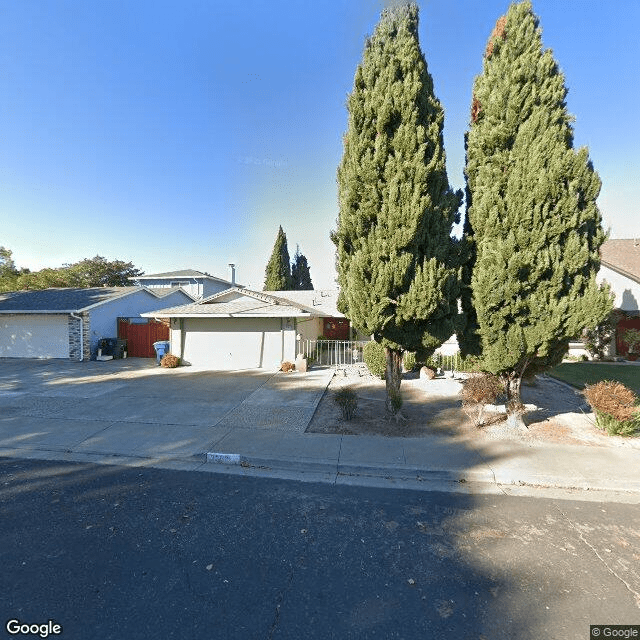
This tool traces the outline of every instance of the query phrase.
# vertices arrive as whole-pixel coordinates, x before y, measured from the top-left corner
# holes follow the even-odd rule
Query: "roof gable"
[[[337,303],[339,291],[336,288],[331,290],[308,290],[286,291],[272,291],[264,292],[265,294],[286,300],[308,310],[314,315],[333,317],[345,317],[337,308]]]
[[[601,263],[606,266],[615,271],[640,283],[640,240],[634,239],[614,239],[612,240],[607,240],[600,248]]]
[[[224,279],[209,275],[210,274],[194,270],[186,269],[188,270],[179,270],[154,274],[145,274],[131,279],[136,280],[168,280],[172,281],[186,278],[193,279],[207,279],[231,285],[231,282]]]
[[[321,299],[320,292],[290,292],[286,291],[270,292],[259,292],[242,288],[235,287],[217,293],[196,303],[163,309],[153,314],[141,314],[158,317],[309,317],[313,316],[328,317],[344,317],[337,310],[333,310],[328,306],[313,305],[314,295],[316,299]],[[304,294],[309,298],[309,304],[304,304],[296,299],[305,297],[288,294]]]
[[[205,304],[216,303],[224,301],[229,301],[236,300],[243,297],[251,298],[270,304],[276,304],[279,302],[279,298],[265,292],[259,292],[243,288],[235,287],[231,287],[210,296],[200,301],[200,304]]]

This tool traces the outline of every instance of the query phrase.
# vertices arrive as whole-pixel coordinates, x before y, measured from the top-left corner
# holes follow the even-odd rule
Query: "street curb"
[[[565,477],[545,476],[522,478],[495,472],[489,467],[485,470],[471,469],[437,469],[408,465],[393,465],[389,466],[365,464],[341,463],[334,460],[272,458],[225,453],[207,452],[204,456],[205,463],[223,466],[240,466],[246,469],[265,470],[290,474],[310,475],[325,474],[330,476],[401,481],[412,481],[463,486],[468,483],[473,484],[491,485],[497,488],[523,487],[585,492],[618,492],[630,496],[638,495],[640,500],[640,482],[626,482],[624,486],[598,481],[591,482],[587,479],[575,479],[569,480]]]
[[[496,484],[493,473],[489,470],[432,469],[410,465],[398,465],[386,466],[365,464],[341,463],[334,460],[311,459],[263,458],[255,456],[246,456],[239,454],[208,452],[204,455],[205,463],[233,466],[238,465],[246,468],[265,469],[302,473],[326,473],[342,476],[374,477],[398,480],[431,480],[437,482],[457,483],[476,482]]]

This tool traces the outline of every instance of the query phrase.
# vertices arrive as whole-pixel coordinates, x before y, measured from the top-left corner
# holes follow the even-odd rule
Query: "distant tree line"
[[[0,291],[5,292],[11,291],[69,287],[78,288],[131,286],[130,278],[134,278],[143,274],[141,270],[137,269],[132,263],[119,260],[110,261],[101,256],[84,259],[78,262],[64,265],[58,268],[46,268],[33,272],[28,269],[16,269],[12,255],[12,251],[4,247],[0,247]]]

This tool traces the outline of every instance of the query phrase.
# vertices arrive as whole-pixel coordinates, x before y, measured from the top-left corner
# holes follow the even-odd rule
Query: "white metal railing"
[[[368,342],[364,341],[330,340],[312,340],[309,339],[296,341],[296,355],[302,354],[316,364],[320,365],[341,366],[357,364],[363,362],[363,347]]]
[[[363,348],[368,341],[322,340],[305,339],[296,341],[296,355],[302,354],[314,364],[334,366],[343,366],[364,363],[363,354]],[[461,357],[459,352],[450,355],[437,352],[428,359],[427,365],[447,371],[457,371],[474,370],[465,368],[465,360]]]
[[[434,353],[430,358],[428,364],[444,370],[445,371],[459,371],[462,365],[462,359],[459,353],[448,355],[440,353]]]

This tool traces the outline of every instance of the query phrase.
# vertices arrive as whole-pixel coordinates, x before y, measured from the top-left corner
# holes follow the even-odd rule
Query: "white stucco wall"
[[[303,341],[308,340],[316,340],[318,336],[322,336],[323,326],[322,318],[316,317],[311,318],[298,318],[296,321],[297,329],[297,333]]]
[[[622,275],[603,265],[602,264],[598,276],[598,282],[606,281],[610,284],[615,295],[614,306],[624,311],[636,311],[640,310],[640,284],[627,277]]]

